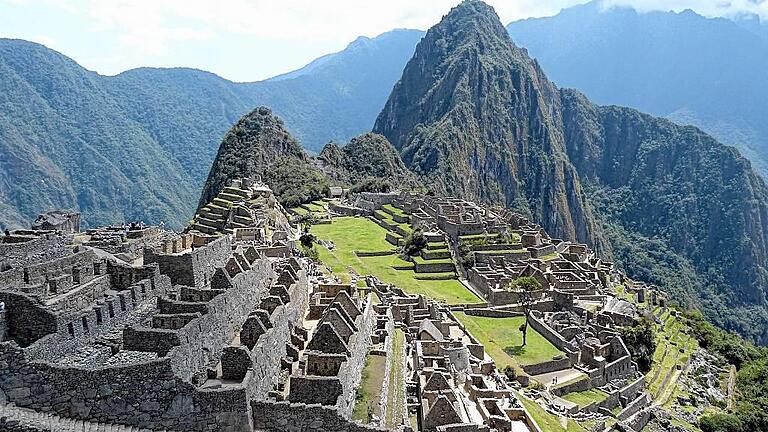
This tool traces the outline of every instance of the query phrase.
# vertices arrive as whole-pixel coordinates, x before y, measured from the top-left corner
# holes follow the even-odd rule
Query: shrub
[[[406,237],[403,247],[403,251],[406,255],[411,256],[418,255],[421,251],[427,247],[428,242],[421,229],[416,229]]]

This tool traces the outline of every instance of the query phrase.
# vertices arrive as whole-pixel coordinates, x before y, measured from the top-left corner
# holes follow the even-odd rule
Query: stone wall
[[[241,328],[247,317],[261,298],[268,294],[270,282],[273,278],[272,268],[268,260],[258,260],[253,263],[250,270],[239,274],[231,279],[232,286],[205,304],[207,312],[200,317],[191,321],[179,330],[150,329],[142,328],[126,329],[124,336],[126,348],[131,350],[157,352],[162,355],[166,350],[175,374],[185,380],[191,380],[196,374],[203,375],[207,366],[218,361],[224,347],[229,344],[234,334]],[[144,335],[145,339],[134,337],[137,333]]]
[[[572,362],[577,363],[579,359],[579,353],[575,351],[573,346],[558,333],[539,318],[534,315],[536,314],[531,314],[528,321],[530,326],[539,333],[557,348],[564,352],[571,358]]]
[[[4,316],[7,329],[7,338],[16,340],[21,346],[27,346],[41,338],[49,334],[56,332],[57,326],[57,319],[55,315],[45,310],[37,304],[33,298],[21,293],[5,292],[0,291],[0,302],[4,302],[6,310]]]
[[[161,273],[169,276],[174,285],[184,285],[194,287],[199,287],[207,285],[215,269],[225,265],[232,253],[230,236],[223,236],[207,244],[181,254],[159,254],[148,248],[144,250],[144,263],[158,263]]]
[[[376,322],[376,315],[373,304],[372,297],[368,296],[358,327],[358,331],[351,336],[348,343],[348,347],[350,354],[346,361],[342,365],[338,375],[341,381],[343,393],[337,402],[337,406],[340,413],[346,417],[350,417],[354,407],[356,390],[360,383],[365,362],[371,342],[371,335]]]
[[[30,266],[59,258],[71,253],[71,249],[66,246],[67,242],[67,237],[51,233],[32,238],[26,241],[16,242],[10,242],[0,241],[0,269],[3,265],[20,269],[26,266]],[[0,287],[7,285],[4,272],[0,273]]]
[[[336,408],[314,404],[309,405],[284,402],[251,401],[253,420],[253,425],[256,430],[268,432],[304,431],[309,432],[383,432],[387,430],[350,421],[339,413]]]
[[[648,405],[650,402],[650,398],[647,393],[643,393],[628,404],[616,417],[620,420],[625,420],[632,416]]]
[[[0,343],[6,340],[7,329],[6,312],[5,310],[1,310],[0,313]]]
[[[330,202],[328,206],[329,210],[333,213],[346,216],[373,216],[373,211],[371,210],[364,209],[357,207],[353,207],[344,205],[340,205],[333,202]]]
[[[97,303],[86,309],[81,310],[77,313],[55,316],[55,324],[51,333],[38,340],[26,349],[27,356],[33,359],[55,361],[78,347],[91,343],[102,335],[113,331],[117,328],[137,324],[149,316],[154,310],[157,298],[163,296],[171,286],[169,278],[158,274],[152,278],[142,281],[126,290],[118,292],[111,291]],[[20,325],[24,326],[31,319],[25,315]],[[12,322],[12,328],[17,327]]]
[[[106,423],[130,424],[143,428],[159,429],[248,431],[247,405],[243,391],[197,392],[192,385],[174,377],[169,358],[126,365],[95,368],[66,367],[43,361],[30,362],[23,350],[10,343],[1,343],[0,348],[0,365],[5,366],[0,375],[0,389],[10,401],[18,406],[62,416]]]
[[[591,381],[587,376],[582,379],[576,380],[559,385],[551,389],[552,393],[557,396],[562,396],[568,394],[568,393],[585,391],[591,389],[593,386]],[[549,384],[547,383],[543,383],[544,385]]]
[[[556,360],[552,360],[535,364],[523,366],[523,370],[530,375],[537,375],[556,371],[570,368],[573,364],[570,358],[566,357]],[[550,384],[548,383],[541,383],[544,384]]]
[[[298,281],[289,288],[290,301],[287,305],[277,307],[270,317],[271,328],[261,335],[251,351],[251,356],[253,364],[253,378],[247,383],[249,398],[256,400],[265,400],[269,391],[273,389],[280,371],[281,360],[286,354],[286,344],[290,342],[292,328],[300,322],[304,310],[308,301],[308,282],[306,272],[300,270]]]

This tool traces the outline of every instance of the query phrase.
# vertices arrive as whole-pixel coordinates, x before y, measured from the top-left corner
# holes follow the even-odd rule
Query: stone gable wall
[[[250,353],[253,364],[253,378],[247,383],[249,398],[256,400],[265,400],[275,384],[280,372],[281,360],[286,354],[286,344],[291,342],[291,332],[294,326],[300,322],[304,310],[308,301],[308,282],[306,272],[300,270],[298,281],[289,287],[290,301],[287,305],[277,307],[270,317],[272,327],[259,337]]]
[[[158,263],[162,274],[169,275],[174,285],[184,285],[194,287],[200,287],[207,284],[216,268],[225,266],[232,253],[231,236],[224,236],[205,245],[179,255],[167,254],[159,254],[148,248],[144,252],[144,263]]]

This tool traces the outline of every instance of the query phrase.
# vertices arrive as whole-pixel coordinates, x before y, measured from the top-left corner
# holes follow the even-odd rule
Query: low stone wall
[[[530,375],[536,375],[553,372],[565,369],[571,368],[573,364],[570,358],[564,357],[565,358],[529,365],[523,366],[523,370]],[[575,390],[569,390],[570,392]],[[550,383],[541,383],[546,384]]]
[[[464,314],[475,316],[494,318],[509,318],[513,317],[522,316],[524,313],[511,311],[485,308],[468,308],[464,310]]]
[[[529,318],[529,325],[551,343],[556,347],[570,356],[577,356],[576,358],[571,358],[574,362],[578,361],[578,354],[568,342],[558,333],[541,320],[532,314]]]
[[[415,273],[436,273],[453,272],[455,269],[453,262],[439,263],[434,263],[428,262],[424,263],[420,263],[416,262],[415,265]]]
[[[652,414],[650,409],[643,409],[634,416],[626,421],[626,425],[633,430],[637,432],[642,431],[651,419]]]
[[[313,404],[309,405],[284,402],[252,401],[251,404],[253,420],[253,426],[256,430],[268,432],[284,432],[289,430],[313,432],[383,432],[387,430],[350,421],[340,414],[336,408]]]
[[[359,251],[354,251],[354,254],[359,257],[377,257],[393,255],[395,253],[391,250],[387,251],[375,251],[371,252]]]
[[[642,409],[648,405],[650,401],[650,397],[647,393],[643,393],[628,404],[616,417],[620,420],[625,420],[632,416]]]
[[[620,398],[624,398],[625,400],[624,404],[628,403],[630,400],[634,399],[637,394],[645,389],[645,377],[641,375],[641,377],[619,390],[619,394]]]
[[[373,215],[373,211],[357,207],[347,206],[343,205],[339,205],[331,201],[328,205],[328,209],[333,213],[346,216],[369,216]]]

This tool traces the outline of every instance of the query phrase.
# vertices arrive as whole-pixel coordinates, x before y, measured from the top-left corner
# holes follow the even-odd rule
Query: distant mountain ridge
[[[41,45],[25,41],[0,39],[0,186],[0,228],[26,225],[39,213],[57,207],[82,211],[84,226],[139,220],[154,223],[164,221],[172,228],[182,227],[192,217],[197,197],[224,134],[239,118],[259,105],[269,105],[286,120],[288,127],[307,148],[316,152],[331,139],[342,142],[369,129],[422,32],[401,30],[353,42],[348,49],[325,57],[325,61],[279,80],[236,84],[208,72],[182,68],[164,69],[140,68],[109,78],[84,69],[72,60]]]
[[[567,8],[554,17],[529,19],[511,23],[506,27],[515,42],[527,48],[532,57],[536,58],[553,81],[562,87],[577,88],[599,104],[628,106],[684,124],[694,124],[726,144],[736,146],[755,166],[764,177],[768,178],[768,121],[768,83],[764,71],[768,69],[768,27],[754,16],[737,17],[733,20],[722,18],[706,18],[690,10],[679,12],[652,12],[640,13],[629,7],[603,7],[602,1],[596,0],[586,4]]]

